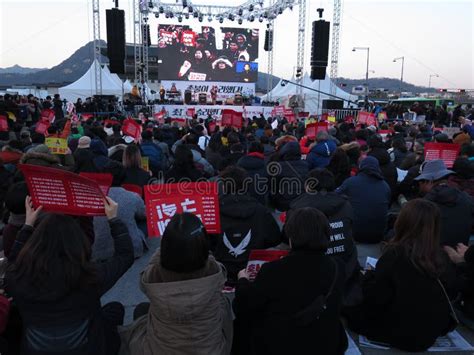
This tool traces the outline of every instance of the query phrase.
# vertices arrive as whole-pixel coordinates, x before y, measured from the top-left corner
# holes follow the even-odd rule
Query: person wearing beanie
[[[309,169],[311,170],[315,168],[325,168],[329,163],[332,155],[336,149],[336,144],[334,140],[329,139],[329,134],[325,131],[319,131],[316,137],[316,144],[311,148],[306,160],[308,163]]]

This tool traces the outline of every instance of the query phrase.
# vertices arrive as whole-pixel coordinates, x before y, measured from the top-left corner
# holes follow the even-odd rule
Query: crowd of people
[[[52,154],[42,134],[36,132],[39,116],[24,117],[12,109],[11,98],[1,97],[0,114],[8,118],[8,130],[0,132],[0,208],[3,220],[2,243],[5,260],[3,294],[0,298],[0,353],[5,354],[313,354],[344,354],[348,344],[345,328],[374,340],[406,351],[423,351],[458,325],[456,311],[474,320],[474,247],[468,246],[474,225],[474,129],[468,112],[450,115],[451,124],[460,129],[452,138],[442,131],[445,120],[419,123],[387,120],[370,127],[341,119],[314,137],[306,136],[304,120],[289,124],[285,118],[247,117],[242,128],[224,127],[196,117],[181,126],[168,118],[162,124],[142,114],[140,139],[122,135],[123,116],[105,121],[96,116],[85,120],[58,110],[46,136],[68,139],[67,154]],[[208,181],[218,182],[221,234],[209,234],[199,218],[187,212],[174,214],[164,231],[159,246],[137,281],[150,302],[139,304],[133,312],[133,323],[123,327],[125,308],[119,301],[101,305],[101,298],[149,247],[143,188],[151,184]],[[70,216],[49,213],[40,206],[34,206],[18,164],[31,164],[79,173],[110,173],[114,180],[104,203],[105,217]],[[424,161],[424,145],[428,142],[458,143],[461,151],[449,170],[442,160]],[[253,281],[246,270],[251,250],[270,248],[289,250],[288,256],[263,265]],[[358,247],[365,244],[380,245],[381,255],[375,268],[359,264]],[[235,288],[234,297],[222,292],[225,287]],[[142,157],[148,158],[148,170],[144,169]]]

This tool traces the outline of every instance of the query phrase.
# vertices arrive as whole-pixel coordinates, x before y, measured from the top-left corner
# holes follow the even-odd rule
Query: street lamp
[[[429,84],[428,89],[432,88],[431,87],[431,78],[433,77],[437,77],[438,79],[439,75],[437,74],[430,74],[429,77]]]
[[[404,65],[404,56],[393,59],[393,62],[398,62],[396,61],[401,60],[402,62],[401,71],[400,88],[400,98],[402,95],[402,87],[403,81]]]
[[[366,107],[368,107],[368,103],[369,85],[368,81],[369,71],[369,55],[370,51],[369,47],[355,47],[351,50],[354,52],[357,50],[366,50],[367,52],[367,57],[366,76],[366,92],[365,101]]]

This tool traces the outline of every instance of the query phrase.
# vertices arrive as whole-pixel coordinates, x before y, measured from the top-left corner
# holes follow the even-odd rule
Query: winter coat
[[[363,290],[364,300],[361,306],[348,311],[347,318],[350,329],[371,339],[409,352],[423,351],[432,346],[437,338],[446,334],[450,326],[450,310],[447,298],[444,293],[436,278],[428,275],[416,267],[401,248],[397,247],[387,250],[378,261],[375,272],[367,272],[363,281]]]
[[[182,274],[165,270],[160,263],[160,251],[158,250],[142,273],[140,280],[140,288],[149,299],[151,304],[148,315],[143,316],[130,325],[121,330],[122,341],[120,355],[229,355],[232,342],[232,318],[230,304],[222,293],[222,289],[226,280],[225,271],[211,255],[205,267],[191,274]]]
[[[264,159],[264,154],[258,153],[249,153],[248,155],[241,157],[238,161],[236,165],[246,170],[248,178],[250,178],[251,182],[248,186],[248,194],[256,199],[261,203],[265,205],[268,194],[267,183],[268,185],[268,175],[266,169],[266,165]]]
[[[392,193],[392,197],[395,198],[397,191],[397,186],[398,174],[395,165],[391,161],[389,153],[383,148],[376,147],[371,149],[367,155],[375,157],[379,163],[380,169],[385,180],[390,187]]]
[[[332,155],[337,148],[335,142],[332,140],[328,140],[319,142],[314,146],[312,148],[308,154],[306,160],[309,166],[309,170],[316,168],[325,168],[329,163]]]
[[[440,240],[442,245],[448,245],[454,247],[459,243],[469,244],[470,233],[474,222],[474,201],[468,194],[446,184],[441,184],[434,187],[425,197],[427,199],[433,202],[439,207],[441,214],[441,235]]]
[[[222,158],[219,152],[214,152],[209,146],[205,149],[206,157],[207,161],[211,164],[213,168],[217,171],[223,159]]]
[[[57,168],[61,169],[66,170],[72,169],[74,165],[74,158],[70,155],[66,155],[67,159],[66,160],[66,165],[62,165],[60,157],[56,155],[44,153],[29,152],[24,154],[20,160],[20,164],[28,164],[46,167],[53,168]]]
[[[146,244],[145,236],[143,232],[137,225],[137,219],[141,220],[145,220],[145,207],[143,199],[135,193],[126,190],[121,187],[110,187],[108,195],[110,198],[119,204],[118,211],[118,216],[125,224],[129,232],[133,245],[134,253],[135,258],[140,257],[144,251],[144,244]],[[108,226],[106,217],[94,217],[94,227],[95,241],[92,247],[92,255],[95,260],[105,260],[113,255],[113,237]]]
[[[364,243],[377,243],[382,240],[386,227],[388,210],[390,206],[391,194],[389,185],[385,182],[380,170],[377,160],[373,157],[368,157],[361,162],[359,174],[348,179],[337,189],[337,192],[347,196],[353,208],[354,214],[353,234],[354,240]]]
[[[151,178],[150,173],[140,168],[126,168],[124,169],[125,173],[125,177],[122,183],[123,184],[131,184],[136,185],[142,187],[148,184],[148,183]]]
[[[235,333],[248,329],[248,335],[241,338],[250,340],[255,354],[312,354],[316,353],[325,354],[344,354],[347,347],[347,337],[343,326],[340,320],[340,312],[342,305],[342,291],[345,279],[344,268],[337,259],[331,259],[322,252],[293,250],[288,256],[276,261],[267,263],[262,266],[254,282],[250,282],[245,279],[240,279],[237,286],[233,306],[237,324],[244,329],[234,329]],[[326,308],[317,319],[308,308],[318,296],[327,296],[334,280],[336,280],[334,288],[325,303]],[[295,316],[299,313],[314,319],[307,324],[301,324],[300,319]]]
[[[228,279],[231,281],[236,281],[238,272],[242,269],[246,267],[250,251],[254,249],[264,249],[276,246],[281,243],[281,233],[277,223],[269,210],[252,197],[245,195],[225,195],[219,197],[221,226],[222,234],[214,237],[213,246],[214,254],[217,260],[224,264],[228,272]]]
[[[102,355],[109,354],[111,350],[117,344],[106,344],[105,340],[106,334],[112,331],[102,317],[101,310],[100,297],[111,288],[133,263],[133,250],[131,241],[126,227],[118,218],[113,218],[109,223],[114,242],[114,255],[108,262],[95,264],[98,281],[97,286],[84,289],[69,290],[64,283],[64,270],[59,267],[53,269],[48,282],[36,287],[26,276],[16,280],[14,270],[9,270],[6,275],[7,293],[14,298],[20,312],[24,329],[23,354],[27,355],[46,354],[51,354],[55,348],[58,353],[72,355],[84,355],[93,354]],[[23,245],[30,237],[33,232],[33,228],[29,226],[24,226],[19,233],[15,244],[10,254],[9,262],[14,262]],[[85,344],[73,350],[69,348],[61,351],[59,339],[63,335],[78,334],[84,326],[85,332],[77,341],[85,341]],[[29,349],[30,339],[37,339],[36,343],[51,343],[52,349],[43,347],[44,351],[36,351]],[[65,337],[65,342],[72,339]]]
[[[182,180],[186,179],[187,181],[196,182],[198,179],[203,178],[203,174],[196,167],[191,164],[193,166],[188,166],[184,167],[181,165],[176,165],[176,161],[164,175],[165,181],[167,183],[176,183]]]
[[[163,169],[163,153],[160,147],[156,144],[150,141],[146,141],[141,143],[140,147],[142,156],[149,158],[149,165],[151,170],[155,176]]]
[[[295,209],[308,207],[315,208],[324,213],[328,219],[331,230],[330,240],[326,255],[341,258],[345,266],[345,272],[347,279],[355,278],[360,269],[357,256],[357,250],[352,235],[353,213],[353,209],[347,198],[334,192],[320,192],[312,194],[305,193],[290,203],[290,209],[286,215],[287,221]],[[346,284],[346,290],[348,291],[350,285]]]
[[[459,307],[470,319],[474,319],[474,246],[470,246],[467,250],[464,255],[464,262],[460,263],[456,265],[457,271],[457,282],[461,288],[462,302],[459,303]]]
[[[301,159],[300,148],[297,142],[288,142],[279,150],[279,162],[269,162],[267,169],[270,181],[270,197],[273,204],[279,211],[285,211],[289,209],[290,203],[304,191],[304,184],[309,171],[307,162]]]
[[[93,152],[88,148],[78,148],[74,153],[75,166],[74,167],[74,172],[79,173],[83,172],[90,173],[98,173],[99,169],[95,166],[94,161],[95,156]]]

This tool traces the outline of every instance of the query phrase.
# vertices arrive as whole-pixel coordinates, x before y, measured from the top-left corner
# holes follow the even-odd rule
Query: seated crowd
[[[305,122],[290,123],[278,117],[277,128],[272,129],[272,118],[256,117],[245,120],[244,128],[214,127],[211,121],[194,118],[181,127],[170,119],[161,124],[144,116],[140,140],[121,134],[123,116],[105,121],[96,117],[81,121],[67,115],[56,119],[45,134],[66,139],[69,147],[65,155],[52,154],[42,134],[36,132],[37,120],[8,119],[8,130],[0,133],[0,210],[3,220],[4,285],[0,303],[0,353],[5,354],[299,354],[343,354],[348,346],[346,329],[404,351],[424,351],[459,324],[454,311],[474,320],[474,247],[468,247],[474,224],[474,128],[468,118],[456,117],[460,131],[449,139],[439,123],[380,122],[379,128],[342,121],[311,138],[305,135]],[[174,214],[164,231],[160,245],[140,275],[139,286],[149,301],[134,308],[133,323],[124,326],[125,308],[120,302],[101,304],[101,298],[149,248],[144,192],[146,185],[184,182],[211,181],[218,182],[221,234],[209,234],[199,218],[187,212]],[[106,215],[101,218],[52,214],[33,204],[18,164],[29,164],[81,173],[110,173],[114,179],[104,202]],[[442,160],[424,161],[424,144],[428,142],[458,143],[461,151],[450,170]],[[290,251],[286,257],[264,264],[253,281],[246,270],[251,250],[268,248]],[[364,244],[380,245],[381,255],[375,268],[360,267],[357,247]],[[391,130],[385,138],[378,130]],[[236,290],[231,294],[223,292],[224,288]]]

